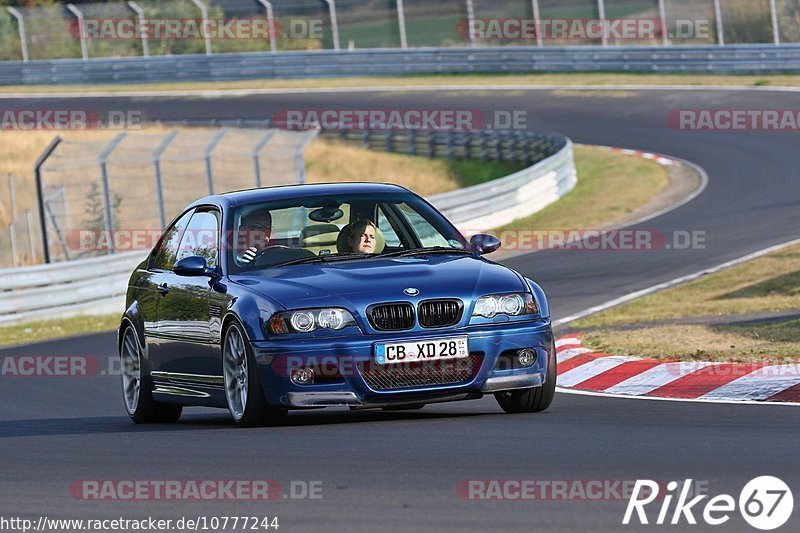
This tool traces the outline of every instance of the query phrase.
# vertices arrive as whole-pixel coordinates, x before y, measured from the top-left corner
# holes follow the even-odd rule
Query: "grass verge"
[[[586,318],[571,324],[571,329],[583,331],[582,338],[587,346],[610,353],[664,359],[754,362],[800,361],[800,321],[790,316],[800,314],[800,246],[793,246],[681,286],[654,294]],[[769,318],[774,313],[789,315],[783,319]]]
[[[792,75],[721,75],[705,74],[683,75],[620,73],[546,73],[542,74],[511,74],[507,75],[479,74],[426,75],[398,77],[365,77],[343,78],[248,80],[244,81],[148,83],[117,85],[113,84],[49,86],[45,85],[0,86],[0,93],[44,94],[49,93],[120,92],[170,91],[183,92],[195,90],[249,90],[272,89],[339,88],[353,88],[398,86],[432,87],[450,85],[519,85],[542,86],[556,85],[563,86],[601,86],[622,85],[645,86],[676,85],[709,86],[715,85],[764,87],[769,86],[800,86],[800,77]]]
[[[669,177],[666,169],[654,161],[588,146],[575,146],[575,157],[578,179],[576,187],[559,201],[528,217],[517,220],[498,230],[558,230],[602,228],[625,222],[634,211],[667,189],[669,185]]]
[[[91,316],[81,316],[68,318],[29,322],[23,324],[0,327],[0,346],[10,346],[63,338],[77,335],[101,332],[114,330],[118,327],[120,316],[114,313],[113,315]]]

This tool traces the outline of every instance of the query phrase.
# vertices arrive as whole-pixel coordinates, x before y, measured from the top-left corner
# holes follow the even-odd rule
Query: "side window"
[[[218,225],[219,217],[218,212],[211,210],[207,211],[197,211],[192,217],[180,242],[179,250],[177,256],[177,260],[192,256],[199,256],[204,257],[207,261],[208,266],[212,267],[216,266],[217,262],[219,243],[219,238]]]
[[[401,240],[395,231],[385,214],[383,207],[379,207],[377,225],[383,234],[388,247],[396,248],[402,246]]]
[[[438,246],[451,247],[451,245],[443,235],[434,227],[419,213],[405,203],[399,203],[398,207],[405,217],[419,239],[423,247],[433,247]]]
[[[189,211],[177,220],[162,236],[160,242],[151,259],[150,268],[156,270],[171,270],[176,261],[179,250],[179,243],[194,211]]]

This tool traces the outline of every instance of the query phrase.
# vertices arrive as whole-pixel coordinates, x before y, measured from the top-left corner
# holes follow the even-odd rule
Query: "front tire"
[[[142,349],[133,326],[127,325],[124,331],[120,348],[122,385],[124,403],[129,416],[133,422],[141,424],[146,423],[174,423],[178,421],[182,413],[182,405],[170,404],[154,401],[152,394],[152,385],[146,372],[143,372]]]
[[[557,380],[557,362],[555,345],[553,341],[548,361],[547,380],[542,386],[528,389],[505,391],[495,393],[496,400],[501,408],[507,413],[519,413],[540,412],[546,410],[551,404],[554,398]]]
[[[251,427],[278,424],[286,418],[287,410],[269,406],[264,397],[252,351],[243,329],[237,322],[232,322],[226,331],[223,347],[223,369],[226,398],[229,410],[236,424],[241,427]]]

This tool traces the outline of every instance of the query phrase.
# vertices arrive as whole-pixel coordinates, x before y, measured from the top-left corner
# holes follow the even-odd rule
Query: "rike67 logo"
[[[718,526],[727,523],[737,508],[742,517],[750,526],[764,531],[777,529],[785,524],[791,516],[794,504],[791,490],[782,480],[771,476],[762,476],[749,481],[742,490],[737,501],[733,496],[726,494],[717,495],[704,502],[708,495],[699,495],[691,497],[692,480],[687,480],[681,485],[675,481],[668,483],[665,492],[660,490],[664,486],[652,480],[637,480],[628,504],[622,523],[628,525],[637,521],[642,525],[655,524],[660,525],[697,524],[697,513],[707,525]],[[656,504],[649,515],[645,507],[657,501],[661,504]],[[652,523],[653,513],[658,508],[657,518]],[[676,500],[674,508],[671,503]]]

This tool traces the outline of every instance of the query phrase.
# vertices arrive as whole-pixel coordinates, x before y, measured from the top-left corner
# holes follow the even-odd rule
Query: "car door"
[[[144,325],[144,329],[148,350],[148,356],[152,370],[158,368],[162,343],[159,333],[158,320],[158,309],[160,302],[164,295],[163,280],[165,272],[170,271],[175,263],[179,250],[180,241],[194,211],[190,210],[176,219],[164,233],[149,258],[146,272],[142,274],[138,284],[142,289],[137,299]]]
[[[158,305],[158,327],[161,346],[158,371],[173,374],[187,374],[198,378],[221,375],[221,363],[217,354],[216,340],[211,331],[211,319],[218,319],[218,312],[212,318],[211,299],[213,280],[206,276],[188,277],[180,276],[171,270],[163,272],[160,288],[162,295]],[[195,210],[180,241],[176,262],[186,257],[199,256],[206,258],[209,267],[218,268],[220,213],[215,208],[201,208]]]

